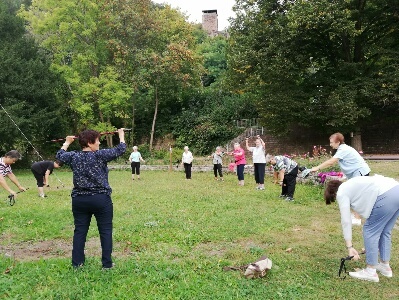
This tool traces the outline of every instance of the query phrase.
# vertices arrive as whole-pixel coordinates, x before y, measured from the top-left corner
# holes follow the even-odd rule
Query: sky
[[[234,17],[234,12],[233,14],[232,8],[235,3],[235,0],[152,0],[153,2],[158,3],[165,3],[171,5],[172,8],[180,8],[180,10],[188,16],[188,21],[198,23],[202,23],[202,10],[212,10],[216,9],[218,16],[218,30],[220,31],[224,29],[229,26],[228,17]]]

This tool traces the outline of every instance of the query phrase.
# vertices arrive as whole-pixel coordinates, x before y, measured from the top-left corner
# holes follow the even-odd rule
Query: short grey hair
[[[137,146],[133,146],[133,150],[137,150],[139,148]]]
[[[266,163],[270,163],[271,159],[275,158],[274,157],[273,155],[269,154],[267,154],[266,157]]]
[[[186,146],[185,145],[184,150],[188,150],[189,148],[190,147]]]
[[[221,148],[221,146],[217,146],[216,149],[216,150],[220,150]]]
[[[16,150],[12,150],[8,152],[3,156],[10,158],[20,160],[22,157],[20,153]]]

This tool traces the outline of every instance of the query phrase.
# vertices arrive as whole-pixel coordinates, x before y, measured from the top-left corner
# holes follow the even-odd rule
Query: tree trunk
[[[159,102],[157,92],[157,86],[155,86],[155,108],[153,120],[152,125],[151,131],[150,144],[150,151],[152,151],[153,147],[153,142],[155,129],[156,117],[157,119],[158,102]]]
[[[361,133],[359,129],[358,131],[354,132],[353,131],[353,137],[351,132],[351,144],[353,148],[359,152],[362,151],[362,146]]]
[[[134,97],[132,94],[132,114],[131,131],[131,145],[129,146],[133,147],[134,143],[134,139],[135,125],[135,106]]]
[[[110,135],[106,135],[107,142],[108,148],[109,148],[113,147],[113,137],[110,133]],[[111,124],[109,117],[107,119],[107,123],[110,124]]]

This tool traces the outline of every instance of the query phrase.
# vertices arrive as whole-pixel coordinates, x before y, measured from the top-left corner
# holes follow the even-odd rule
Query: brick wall
[[[274,135],[263,127],[263,134],[259,133],[266,144],[266,149],[269,154],[304,154],[308,152],[312,154],[313,145],[314,146],[326,148],[328,153],[332,150],[329,144],[329,139],[330,134],[322,134],[314,132],[310,129],[299,128],[293,129],[286,137],[278,137]],[[381,123],[379,124],[373,124],[363,128],[362,133],[362,152],[367,155],[374,154],[399,154],[399,126],[388,126],[385,124]],[[245,149],[245,136],[251,136],[246,130],[240,137],[231,142],[239,142]],[[345,134],[345,140],[348,145],[351,145],[351,139],[350,134]],[[256,131],[252,131],[255,133],[250,137],[250,145],[254,144]],[[232,147],[231,143],[228,147]]]

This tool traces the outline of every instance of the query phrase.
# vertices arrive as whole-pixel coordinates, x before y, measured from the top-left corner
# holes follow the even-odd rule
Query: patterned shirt
[[[224,154],[224,152],[216,152],[212,154],[213,162],[213,164],[222,164],[222,158]]]
[[[4,158],[2,158],[4,157],[0,158],[0,175],[4,177],[8,174],[12,173],[11,165],[7,164],[4,162]]]
[[[126,151],[126,143],[121,143],[113,148],[94,151],[75,151],[67,152],[61,148],[57,153],[55,157],[59,160],[70,166],[73,172],[73,182],[74,186],[71,195],[73,197],[80,195],[111,194],[112,190],[108,182],[108,170],[107,163],[110,161],[115,159],[121,155]]]
[[[291,172],[297,165],[297,163],[289,158],[284,156],[280,156],[282,155],[278,156],[275,156],[274,158],[276,162],[276,163],[273,167],[276,172],[277,170],[277,172],[282,170],[285,169],[285,174],[287,174]]]

